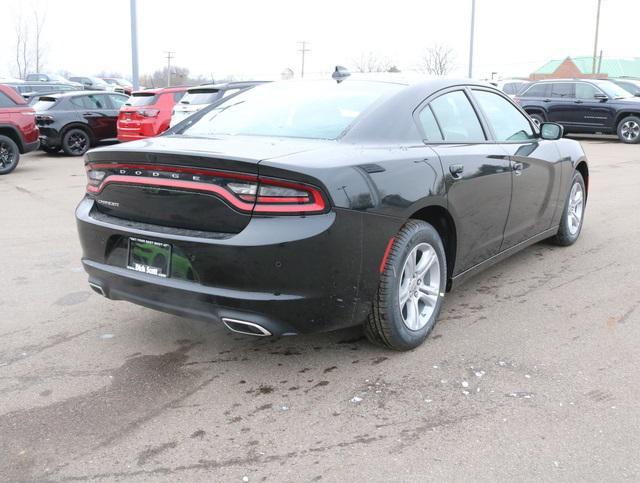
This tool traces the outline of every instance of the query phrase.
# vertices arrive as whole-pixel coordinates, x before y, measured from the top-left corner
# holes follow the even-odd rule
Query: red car
[[[173,107],[183,96],[188,88],[184,87],[169,87],[171,88],[152,89],[133,92],[130,98],[120,110],[117,124],[118,140],[123,141],[129,141],[156,136],[169,128]]]
[[[4,85],[0,85],[0,175],[9,173],[15,169],[19,161],[20,155],[37,149],[39,145],[39,131],[35,122],[35,111],[26,102],[24,98],[11,87]]]

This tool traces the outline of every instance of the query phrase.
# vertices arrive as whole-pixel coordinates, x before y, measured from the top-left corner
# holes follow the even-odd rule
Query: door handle
[[[544,99],[543,102],[547,103],[551,102],[551,99],[547,98],[548,99]]]
[[[523,163],[519,162],[513,162],[512,165],[512,169],[515,175],[520,175],[524,167]]]
[[[453,164],[449,166],[449,170],[454,179],[460,179],[464,170],[464,166],[461,164]]]
[[[88,117],[98,117],[99,115],[100,114],[90,112],[87,112],[83,113],[83,116]]]
[[[575,100],[574,103],[577,104],[581,104],[584,102],[581,100]]]

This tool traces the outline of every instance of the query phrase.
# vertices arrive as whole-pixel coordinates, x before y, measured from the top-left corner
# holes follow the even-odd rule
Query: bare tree
[[[171,66],[171,75],[176,85],[192,86],[208,82],[210,80],[201,76],[191,76],[187,68],[176,66]],[[155,71],[151,74],[143,75],[140,79],[141,84],[148,88],[166,87],[167,79],[167,67]]]
[[[33,26],[35,30],[35,34],[33,51],[33,55],[35,63],[35,72],[41,72],[44,62],[45,51],[42,42],[42,33],[44,28],[46,17],[46,12],[40,12],[39,4],[34,4],[33,10],[34,20]]]
[[[28,47],[29,41],[29,32],[28,27],[21,14],[16,17],[15,30],[15,57],[17,73],[18,78],[23,79],[25,78],[31,67],[31,60]]]
[[[369,52],[361,52],[360,57],[353,60],[354,70],[361,73],[378,72],[387,72],[393,66],[388,60],[383,58],[377,54],[371,51]]]
[[[454,65],[454,54],[452,49],[446,45],[440,44],[435,44],[427,49],[419,67],[420,70],[431,75],[440,76],[445,76],[451,71]]]

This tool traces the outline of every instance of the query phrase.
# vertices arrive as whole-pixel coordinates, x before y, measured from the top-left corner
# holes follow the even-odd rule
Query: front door
[[[510,161],[512,184],[511,202],[501,250],[505,250],[539,234],[550,228],[558,201],[561,179],[561,168],[560,155],[555,142],[542,140],[535,133],[529,120],[509,99],[495,92],[475,87],[472,92],[493,133],[493,137],[508,156]]]

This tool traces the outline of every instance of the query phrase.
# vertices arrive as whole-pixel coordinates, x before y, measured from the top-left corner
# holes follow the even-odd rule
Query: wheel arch
[[[544,118],[545,122],[548,119],[546,111],[543,108],[539,107],[524,107],[525,112],[530,115],[532,114],[536,114],[540,115]]]
[[[580,172],[583,178],[585,185],[585,202],[588,197],[589,189],[589,171],[588,166],[585,160],[581,160],[576,166],[576,171]]]
[[[431,205],[422,208],[412,214],[409,218],[424,221],[431,224],[438,232],[443,242],[447,261],[447,292],[451,287],[451,282],[454,271],[457,252],[457,234],[455,222],[451,214],[445,207],[438,205]]]
[[[614,129],[617,131],[619,125],[622,120],[626,117],[633,116],[640,119],[640,112],[627,111],[623,111],[619,113],[618,113],[616,117],[614,125]]]
[[[13,126],[4,125],[0,125],[0,134],[8,137],[14,141],[18,147],[19,152],[22,154],[24,153],[24,146],[21,135],[17,129]]]

